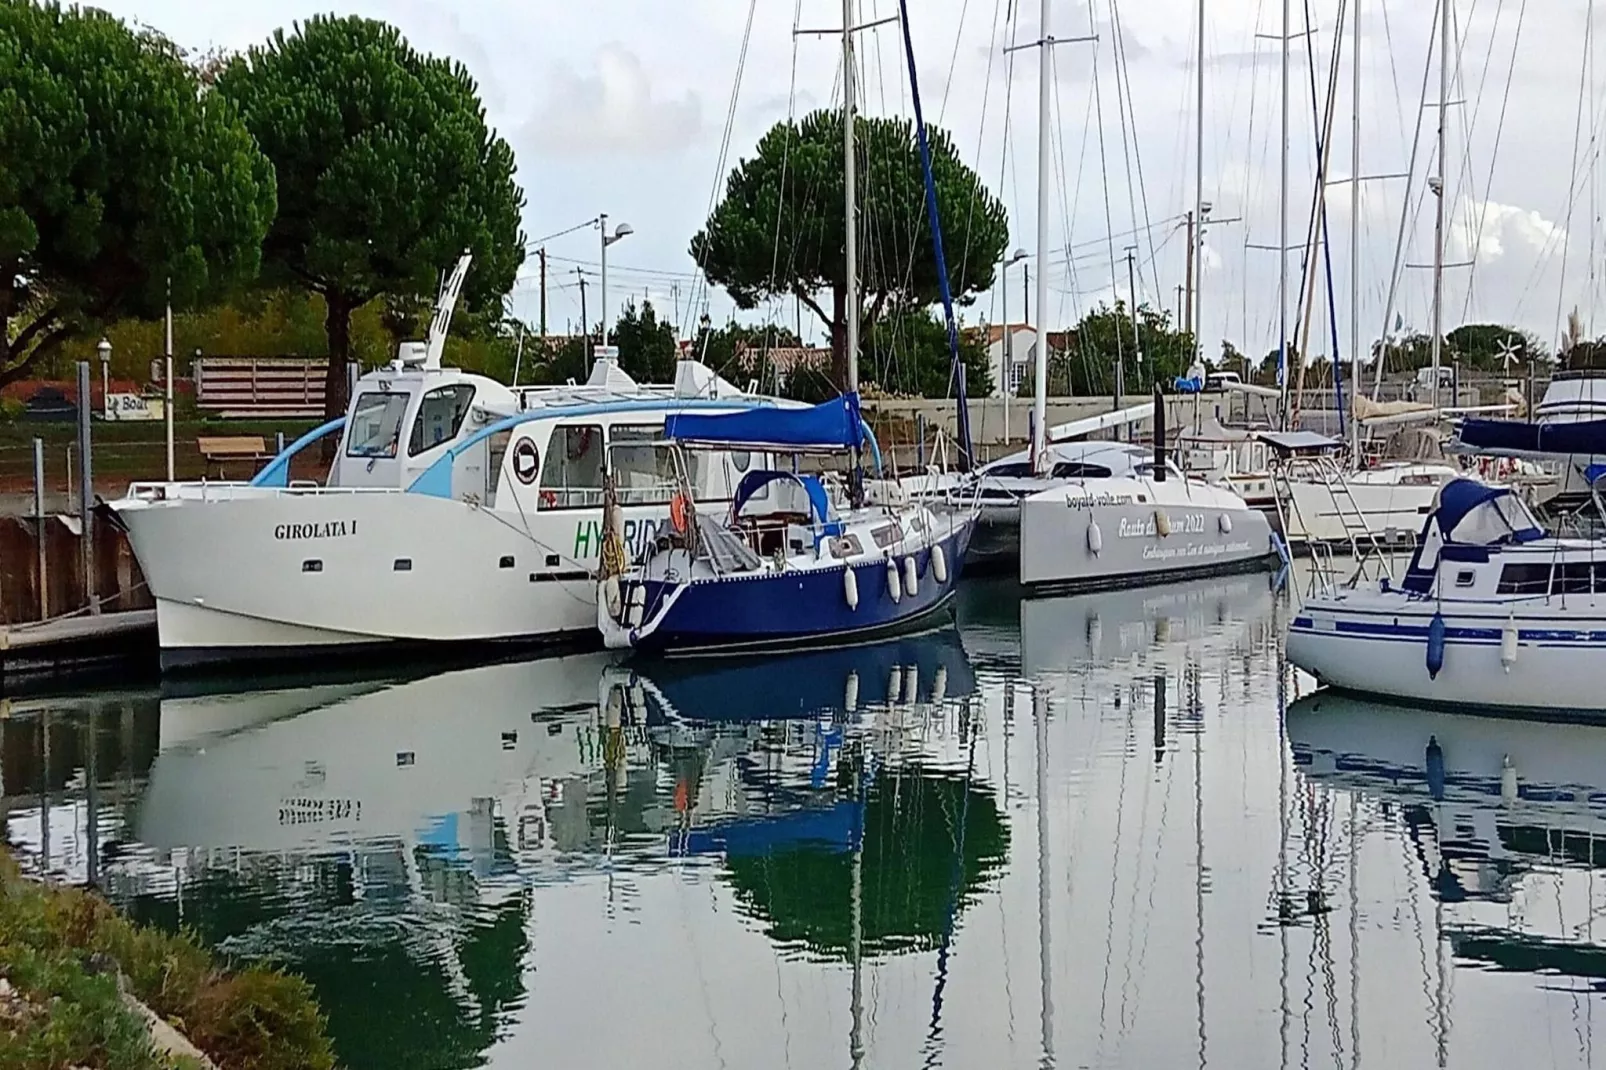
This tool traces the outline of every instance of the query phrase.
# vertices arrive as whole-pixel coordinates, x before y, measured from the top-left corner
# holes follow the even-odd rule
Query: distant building
[[[799,370],[816,369],[829,376],[831,365],[831,349],[818,347],[774,347],[766,349],[745,346],[737,351],[738,362],[745,373],[767,387],[773,382],[776,393],[785,393],[786,384]]]

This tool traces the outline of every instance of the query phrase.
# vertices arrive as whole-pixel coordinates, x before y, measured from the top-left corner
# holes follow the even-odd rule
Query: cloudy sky
[[[832,0],[588,0],[341,0],[333,9],[393,21],[420,49],[455,56],[478,78],[491,120],[516,149],[531,240],[566,230],[604,211],[636,232],[611,250],[609,306],[645,294],[689,323],[705,306],[716,321],[732,314],[729,299],[702,286],[686,248],[725,172],[774,121],[834,102],[840,91],[839,43],[791,31],[839,25],[842,8]],[[1606,115],[1606,74],[1593,60],[1603,26],[1589,26],[1589,0],[1453,0],[1446,254],[1445,279],[1445,320],[1514,322],[1552,344],[1568,310],[1577,306],[1591,335],[1606,333],[1598,276],[1606,195],[1598,158]],[[1128,291],[1125,247],[1134,244],[1141,301],[1176,308],[1186,245],[1176,223],[1192,205],[1196,4],[1187,0],[1051,0],[1050,28],[1057,37],[1096,33],[1097,41],[1054,48],[1049,232],[1050,328],[1071,323],[1093,303]],[[1387,176],[1407,171],[1419,120],[1422,126],[1414,176],[1362,182],[1359,217],[1351,209],[1351,16],[1337,26],[1339,0],[1309,0],[1313,33],[1303,37],[1305,4],[1294,3],[1289,242],[1302,245],[1311,213],[1317,121],[1306,42],[1310,42],[1322,100],[1334,41],[1343,48],[1331,133],[1330,256],[1341,353],[1349,350],[1351,227],[1358,220],[1361,336],[1374,339],[1383,326],[1391,281],[1398,281],[1394,306],[1407,327],[1428,327],[1432,271],[1433,239],[1434,107],[1418,107],[1425,79],[1430,103],[1439,97],[1434,5],[1427,0],[1361,0],[1362,175]],[[1207,231],[1202,280],[1204,334],[1261,354],[1277,344],[1279,315],[1277,253],[1278,229],[1281,4],[1267,0],[1207,0],[1203,194],[1221,223]],[[1004,53],[1004,47],[1039,37],[1037,4],[1016,13],[1009,0],[919,0],[913,33],[927,118],[950,128],[968,161],[1000,192],[1011,216],[1012,246],[1036,253],[1037,50]],[[328,0],[96,0],[118,15],[156,26],[187,47],[243,49],[299,18],[332,9]],[[554,331],[580,319],[575,269],[589,273],[590,318],[597,319],[596,231],[583,229],[550,240],[549,324]],[[897,26],[887,25],[860,35],[862,105],[869,113],[911,114]],[[534,319],[538,298],[532,258],[514,299],[516,314]],[[1328,352],[1325,287],[1319,289],[1311,352]],[[1001,318],[997,294],[984,294],[963,314],[969,322]],[[860,0],[862,23],[895,13],[896,0]],[[1011,269],[1010,317],[1020,317],[1024,275]],[[791,302],[756,314],[793,323]],[[1301,254],[1289,255],[1290,293],[1298,290]],[[1397,276],[1393,269],[1402,216],[1407,239]]]

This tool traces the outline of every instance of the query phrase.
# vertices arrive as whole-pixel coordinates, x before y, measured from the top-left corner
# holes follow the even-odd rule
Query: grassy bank
[[[185,1035],[223,1070],[328,1070],[334,1063],[323,1019],[304,980],[259,966],[229,971],[189,937],[134,926],[93,893],[41,884],[23,877],[15,862],[0,848],[0,1069],[53,1070],[82,1066],[124,1070],[181,1067],[194,1062],[158,1055],[138,1014],[125,1006],[118,989],[120,972],[127,990]]]

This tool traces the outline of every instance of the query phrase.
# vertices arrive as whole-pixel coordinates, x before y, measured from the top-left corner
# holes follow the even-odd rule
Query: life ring
[[[673,530],[683,534],[687,531],[689,518],[689,506],[684,494],[676,493],[672,498],[670,504],[670,519]]]

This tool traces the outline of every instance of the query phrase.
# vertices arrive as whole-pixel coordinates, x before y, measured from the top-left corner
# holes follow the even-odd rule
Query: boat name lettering
[[[622,526],[622,539],[630,556],[638,554],[653,540],[662,517],[624,518]],[[572,557],[581,560],[600,557],[602,541],[602,525],[600,519],[580,520],[576,525]]]
[[[279,825],[296,825],[345,820],[361,820],[361,801],[347,798],[318,798],[299,797],[281,799],[278,815]]]
[[[274,529],[274,538],[278,540],[290,540],[332,538],[354,536],[357,530],[357,522],[341,520],[312,523],[278,524]]]
[[[1188,514],[1168,514],[1171,534],[1202,534],[1206,531],[1205,516],[1202,512]],[[1141,519],[1121,518],[1118,527],[1118,537],[1139,537],[1156,536],[1157,530],[1154,515]]]

